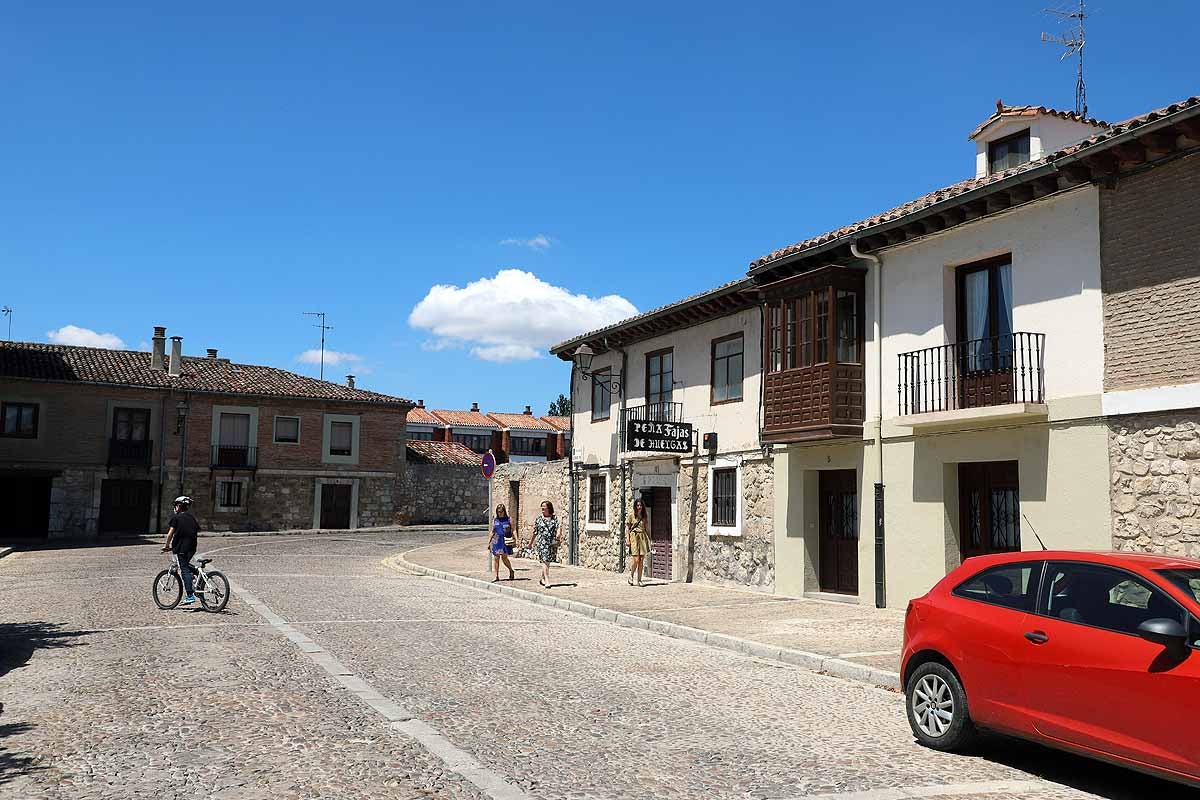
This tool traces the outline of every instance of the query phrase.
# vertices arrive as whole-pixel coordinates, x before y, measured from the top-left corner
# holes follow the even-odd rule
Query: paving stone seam
[[[831,656],[767,644],[702,630],[682,625],[598,607],[576,601],[515,588],[435,569],[409,561],[405,553],[384,560],[383,564],[399,572],[415,572],[446,581],[581,615],[625,627],[647,630],[674,638],[692,641],[764,659],[785,663],[818,672],[891,690],[900,690],[900,674]]]
[[[494,800],[531,800],[526,793],[511,783],[500,773],[486,767],[470,754],[455,745],[435,728],[416,717],[414,713],[380,693],[364,680],[350,671],[336,658],[236,582],[230,580],[230,585],[241,601],[266,620],[313,661],[328,673],[334,681],[388,721],[389,727],[415,741],[444,763],[449,770],[456,773]]]

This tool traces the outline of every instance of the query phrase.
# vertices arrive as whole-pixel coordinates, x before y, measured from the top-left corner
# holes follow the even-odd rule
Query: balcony
[[[898,369],[898,425],[915,428],[953,425],[967,420],[988,420],[999,421],[1046,415],[1044,369],[1045,334],[1018,332],[1001,336],[971,340],[900,354]]]
[[[257,447],[218,445],[212,447],[211,468],[234,469],[256,469],[257,465],[256,461]]]
[[[149,440],[135,440],[110,438],[109,443],[107,462],[109,466],[121,466],[150,467],[153,449],[153,442]]]

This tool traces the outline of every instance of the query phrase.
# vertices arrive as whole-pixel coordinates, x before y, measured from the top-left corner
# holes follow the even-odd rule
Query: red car
[[[1200,561],[1147,554],[1030,551],[970,558],[907,608],[901,670],[909,722],[918,741],[934,749],[961,750],[980,728],[1013,735],[1200,786],[1200,615]]]

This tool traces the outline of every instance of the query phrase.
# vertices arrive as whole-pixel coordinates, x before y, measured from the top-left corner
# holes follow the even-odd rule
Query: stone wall
[[[1200,410],[1182,413],[1135,415],[1111,419],[1109,423],[1109,448],[1112,471],[1111,496],[1113,512],[1113,544],[1116,549],[1157,552],[1190,557],[1200,557]]]
[[[607,469],[592,474],[604,474],[608,482],[608,502],[607,518],[603,528],[590,527],[587,518],[587,497],[589,490],[589,479],[587,475],[577,475],[579,533],[579,566],[615,572],[620,568],[620,549],[623,545],[619,522],[621,518],[621,488],[620,471],[616,469]],[[626,481],[625,497],[627,513],[632,506],[634,495],[631,481]]]
[[[708,465],[703,462],[681,466],[679,477],[679,533],[677,537],[685,564],[690,566],[692,581],[772,591],[774,586],[774,467],[771,461],[747,460],[741,465],[741,536],[709,536],[708,517],[711,504],[708,489]],[[686,551],[691,547],[690,560]]]
[[[518,541],[524,543],[531,537],[534,521],[540,514],[541,502],[548,500],[552,503],[560,526],[561,545],[555,554],[555,560],[564,564],[569,558],[570,518],[568,460],[508,463],[498,466],[492,478],[492,506],[504,503],[511,517],[515,517],[515,529]],[[492,509],[488,509],[487,520],[491,519]]]
[[[488,483],[476,465],[443,464],[429,464],[409,462],[405,478],[400,485],[395,521],[401,524],[484,524],[489,520],[488,501]]]

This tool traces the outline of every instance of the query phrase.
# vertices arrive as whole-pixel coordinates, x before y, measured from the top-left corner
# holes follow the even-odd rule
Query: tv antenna
[[[10,306],[6,305],[0,308],[0,313],[7,317],[8,331],[7,340],[12,342],[12,318],[13,310]]]
[[[302,312],[307,316],[313,316],[319,318],[320,322],[316,325],[321,331],[320,356],[320,379],[323,380],[325,337],[326,331],[334,329],[330,326],[326,325],[326,312]]]
[[[1047,8],[1044,12],[1059,17],[1070,26],[1064,36],[1055,36],[1042,32],[1040,41],[1059,44],[1066,48],[1059,60],[1065,60],[1073,55],[1077,56],[1077,75],[1075,97],[1075,113],[1081,117],[1087,117],[1086,89],[1084,79],[1084,47],[1086,42],[1085,27],[1086,14],[1084,0],[1079,0],[1078,10],[1071,11]]]

